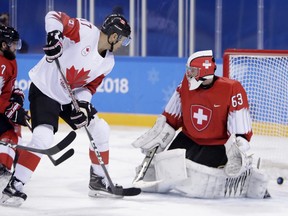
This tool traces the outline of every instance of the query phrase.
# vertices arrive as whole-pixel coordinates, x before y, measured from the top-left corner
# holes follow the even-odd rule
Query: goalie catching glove
[[[162,152],[172,140],[173,139],[175,134],[175,130],[168,124],[166,122],[166,117],[162,115],[160,115],[157,119],[157,120],[154,126],[144,134],[132,143],[132,146],[136,148],[141,148],[141,149],[144,154],[150,150],[158,146],[157,153]]]
[[[47,35],[47,45],[43,47],[43,49],[46,55],[46,59],[48,62],[52,62],[54,60],[58,58],[62,55],[63,51],[63,34],[62,32],[58,30],[56,30],[49,32]]]
[[[76,111],[72,103],[71,104],[72,109],[70,118],[72,125],[71,123],[71,127],[75,130],[80,128],[86,125],[87,126],[89,126],[91,120],[94,119],[94,115],[98,112],[97,111],[93,106],[92,104],[86,101],[77,101],[80,108],[80,111]]]
[[[237,177],[245,171],[251,168],[252,166],[252,156],[247,156],[247,153],[250,148],[249,142],[244,138],[240,136],[235,137],[235,136],[236,135],[232,134],[229,139],[226,143],[225,145],[227,150],[226,149],[228,161],[225,166],[224,168],[224,172],[230,177]]]

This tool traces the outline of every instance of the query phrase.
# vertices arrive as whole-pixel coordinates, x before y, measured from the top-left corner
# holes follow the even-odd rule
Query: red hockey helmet
[[[198,88],[204,81],[209,79],[213,79],[216,68],[215,59],[214,59],[212,50],[205,50],[203,51],[199,51],[194,53],[188,58],[186,68],[186,77],[189,83],[189,90],[193,90]]]

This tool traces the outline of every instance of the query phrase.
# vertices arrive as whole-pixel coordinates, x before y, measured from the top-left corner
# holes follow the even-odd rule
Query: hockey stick
[[[68,159],[72,156],[73,156],[74,152],[74,149],[72,148],[67,151],[59,158],[55,160],[50,154],[46,154],[50,160],[53,164],[55,166],[56,166]],[[30,131],[32,132],[32,128],[30,123],[27,118],[26,120],[26,124]],[[75,136],[74,138],[69,144],[75,139],[76,135],[77,134],[73,131]]]
[[[2,141],[0,141],[0,144],[3,145],[8,146],[12,148],[17,148],[33,152],[48,155],[52,155],[56,154],[65,148],[75,139],[76,135],[77,134],[73,131],[71,131],[67,136],[54,146],[50,148],[46,149],[40,149],[26,146],[9,143]]]
[[[152,161],[159,146],[157,146],[155,147],[149,151],[147,153],[140,166],[141,166],[141,169],[137,172],[136,176],[133,181],[132,184],[136,187],[142,188],[146,187],[150,187],[155,185],[160,182],[161,182],[161,180],[155,181],[144,181],[144,178],[147,171]]]
[[[141,193],[141,189],[137,188],[127,188],[125,189],[117,185],[115,186],[112,181],[110,176],[106,168],[103,160],[91,134],[88,129],[86,125],[85,124],[84,128],[89,139],[92,147],[99,162],[99,163],[103,170],[110,187],[113,194],[117,195],[128,196],[132,196],[137,195]],[[76,111],[79,112],[81,111],[79,105],[73,92],[70,85],[69,85],[67,80],[62,70],[60,63],[58,59],[55,59],[56,64],[59,71],[63,80],[63,82],[68,91],[70,97],[72,101],[72,103]]]
[[[261,158],[259,157],[257,162],[257,166],[260,167],[257,169],[267,169],[271,168],[287,170],[288,168],[288,167],[287,163],[274,160],[265,158]]]

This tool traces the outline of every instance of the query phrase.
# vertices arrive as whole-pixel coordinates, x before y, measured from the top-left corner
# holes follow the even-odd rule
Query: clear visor
[[[22,42],[20,38],[18,41],[13,41],[7,45],[10,46],[8,47],[15,46],[16,50],[20,50],[22,46]]]
[[[128,46],[130,44],[131,38],[130,36],[126,37],[122,36],[121,40],[122,42],[122,46]]]
[[[198,76],[199,76],[200,70],[200,68],[194,67],[192,67],[186,66],[186,76],[188,80],[189,80]]]

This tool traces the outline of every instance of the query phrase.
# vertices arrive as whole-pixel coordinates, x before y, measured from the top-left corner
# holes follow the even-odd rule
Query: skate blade
[[[18,207],[22,205],[25,200],[19,197],[11,197],[5,194],[2,194],[2,196],[0,200],[0,204],[3,206],[14,207]]]
[[[100,197],[109,198],[123,198],[123,196],[121,195],[116,195],[108,192],[102,191],[89,190],[88,195],[88,196],[96,198],[102,198]]]

